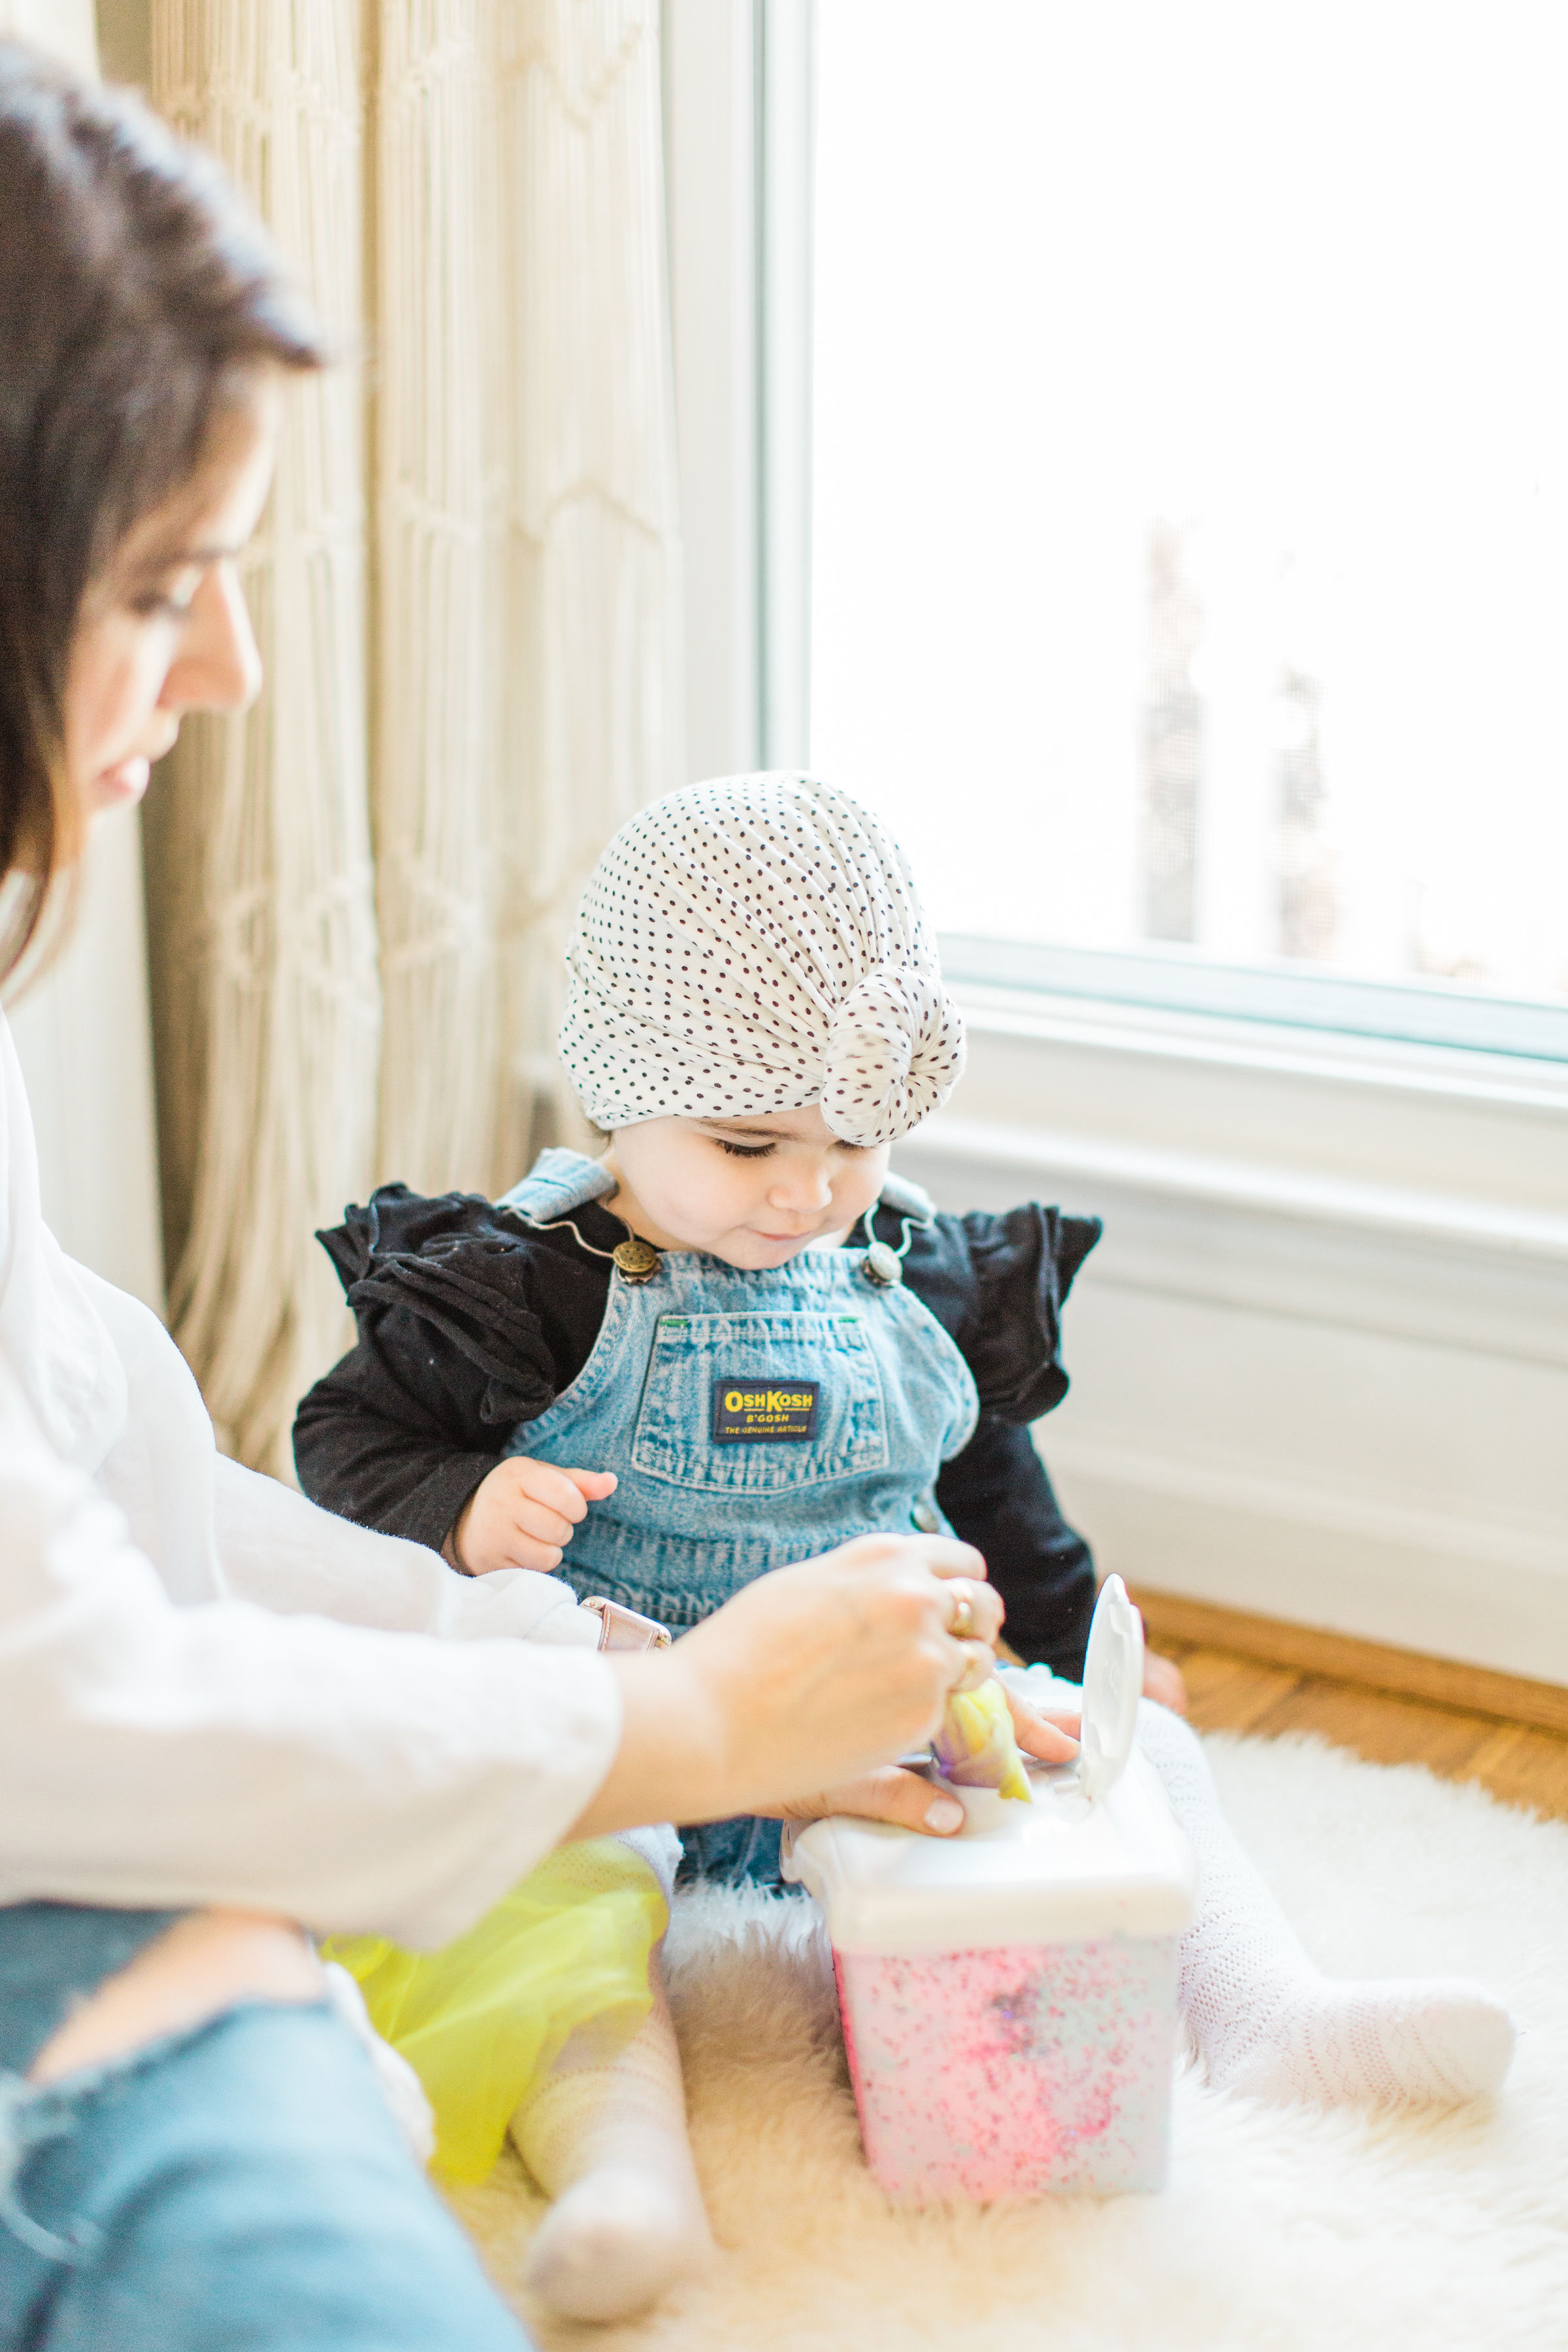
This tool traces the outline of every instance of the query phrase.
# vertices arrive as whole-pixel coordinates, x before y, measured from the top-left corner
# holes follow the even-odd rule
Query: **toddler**
[[[499,1203],[384,1188],[325,1240],[357,1317],[359,1345],[300,1406],[295,1452],[306,1492],[363,1523],[425,1538],[469,1575],[518,1567],[560,1572],[578,1591],[684,1630],[764,1571],[866,1533],[951,1527],[983,1550],[1007,1607],[1007,1639],[1028,1660],[1077,1675],[1094,1589],[1087,1550],[1060,1519],[1027,1427],[1066,1391],[1058,1349],[1061,1304],[1100,1227],[1030,1203],[1002,1216],[946,1216],[888,1169],[889,1148],[946,1098],[963,1066],[963,1037],[901,854],[872,816],[841,793],[800,775],[760,775],[692,787],[645,809],[613,841],[586,887],[571,948],[561,1055],[590,1120],[609,1140],[599,1159],[552,1150]],[[1269,2098],[1458,2101],[1498,2086],[1512,2044],[1507,2016],[1475,1987],[1445,1983],[1330,1983],[1320,1977],[1223,1822],[1198,1744],[1177,1716],[1146,1702],[1141,1733],[1203,1866],[1199,1913],[1183,1945],[1183,2010],[1213,2082]],[[531,2252],[532,2283],[561,2309],[596,2317],[632,2308],[703,2253],[709,2237],[686,2141],[678,2057],[658,1984],[658,1906],[628,1939],[616,2033],[587,2019],[537,2042],[510,2114],[514,2139],[554,2205]],[[420,2041],[396,2030],[411,1986],[436,2028],[461,1997],[463,1966],[377,1948],[343,1954],[381,2026],[420,2068]],[[685,1869],[728,1877],[776,1875],[777,1825],[742,1821],[688,1832]],[[1024,1744],[1047,1757],[1068,1743],[1016,1700]]]

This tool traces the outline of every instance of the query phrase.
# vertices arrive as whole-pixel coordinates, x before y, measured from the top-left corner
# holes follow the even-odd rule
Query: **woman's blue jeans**
[[[101,1921],[122,1966],[126,1929],[143,1918],[161,1929],[168,1915],[110,1914],[39,1904],[0,1912],[0,2352],[526,2352],[525,2340],[485,2279],[473,2252],[399,2139],[363,2052],[327,2004],[242,2003],[192,2029],[42,2088],[25,2082],[25,2069],[54,2027],[39,2033],[40,1945],[59,1944],[63,1968]]]

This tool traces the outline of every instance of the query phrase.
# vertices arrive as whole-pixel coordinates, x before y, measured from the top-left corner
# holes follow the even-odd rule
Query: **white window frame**
[[[671,268],[689,608],[688,718],[693,776],[756,766],[797,767],[809,758],[813,83],[816,0],[667,0],[666,116]],[[1237,967],[1163,942],[1122,950],[946,935],[943,965],[953,980],[1029,998],[1063,996],[1194,1015],[1568,1062],[1568,1006],[1436,981],[1382,982],[1282,961]]]
[[[1177,1592],[1568,1684],[1568,1009],[1438,983],[1383,984],[1285,964],[1242,969],[1158,946],[1124,952],[953,938],[943,940],[944,968],[969,1024],[969,1068],[952,1104],[901,1146],[899,1162],[952,1207],[1000,1207],[1028,1193],[1106,1215],[1108,1236],[1085,1270],[1068,1331],[1076,1391],[1044,1427],[1047,1455],[1106,1566]],[[676,379],[687,562],[689,774],[801,764],[809,732],[811,0],[667,0],[667,122]],[[1193,1395],[1214,1401],[1207,1422],[1185,1410]]]
[[[1426,1047],[1449,1047],[1568,1065],[1568,1003],[1511,998],[1502,993],[1441,981],[1400,982],[1364,979],[1281,959],[1237,966],[1158,944],[1130,950],[1100,950],[947,934],[943,940],[943,968],[957,980],[989,987],[1216,1018]]]
[[[815,0],[667,0],[664,26],[666,175],[686,589],[688,768],[692,778],[805,763],[809,741],[810,422],[810,205]]]

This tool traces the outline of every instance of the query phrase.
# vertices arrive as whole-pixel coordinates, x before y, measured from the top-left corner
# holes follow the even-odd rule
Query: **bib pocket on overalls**
[[[682,1487],[735,1494],[772,1493],[879,1469],[888,1463],[888,1439],[881,1379],[860,1314],[826,1309],[659,1317],[631,1451],[637,1471]]]

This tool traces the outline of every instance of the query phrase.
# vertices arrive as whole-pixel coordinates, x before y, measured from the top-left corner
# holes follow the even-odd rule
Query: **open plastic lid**
[[[1131,1755],[1135,1736],[1138,1702],[1142,1692],[1144,1646],[1142,1622],[1120,1576],[1110,1575],[1100,1590],[1092,1622],[1083,1676],[1081,1742],[1078,1783],[1091,1801],[1102,1798],[1121,1777]]]
[[[804,1885],[821,1907],[836,1951],[884,1956],[933,1954],[1123,1936],[1148,1937],[1177,1935],[1193,1918],[1197,1866],[1156,1773],[1134,1742],[1143,1652],[1141,1621],[1120,1579],[1110,1578],[1100,1596],[1090,1636],[1082,1690],[1082,1738],[1077,1765],[1029,1768],[1030,1802],[1009,1801],[990,1789],[955,1789],[968,1820],[952,1838],[932,1838],[889,1822],[837,1815],[784,1832],[782,1875]],[[1070,1704],[1068,1688],[1053,1694],[1047,1668],[1001,1668],[1007,1687],[1047,1706]]]

